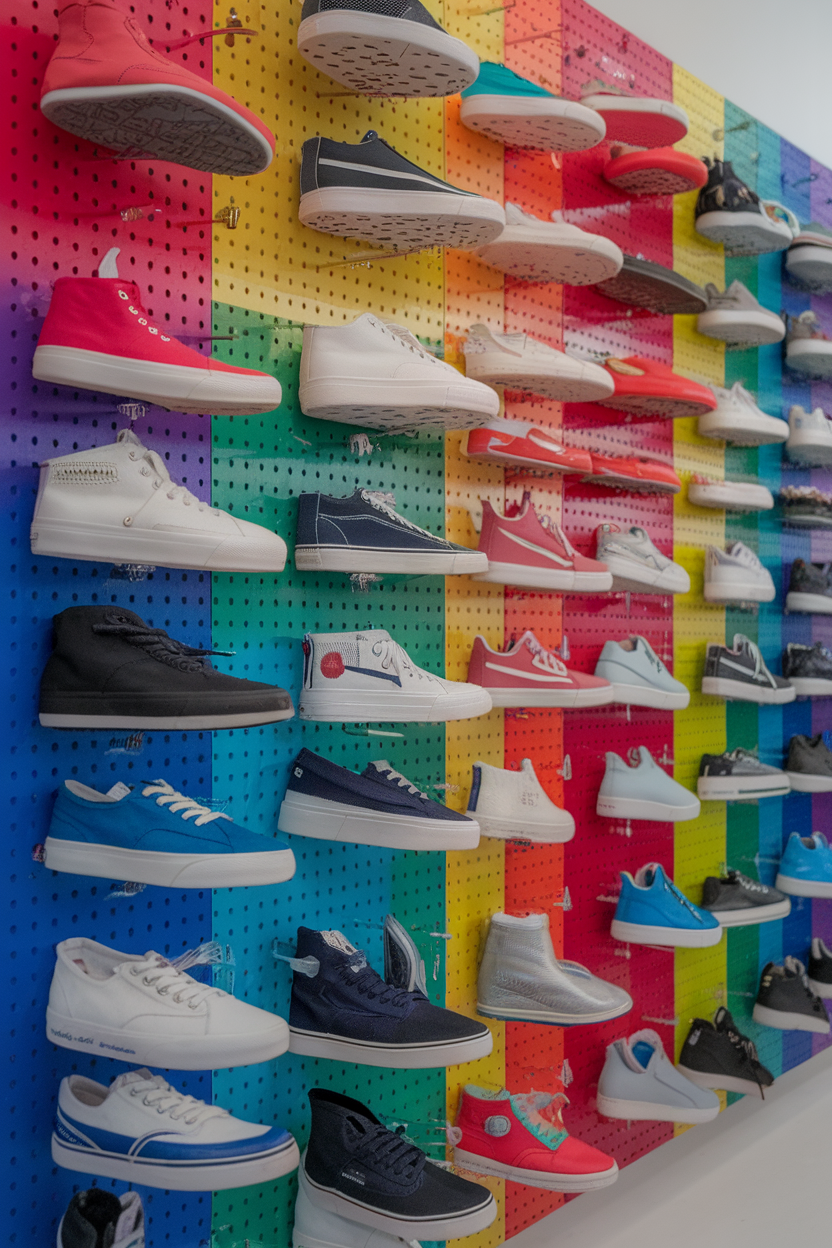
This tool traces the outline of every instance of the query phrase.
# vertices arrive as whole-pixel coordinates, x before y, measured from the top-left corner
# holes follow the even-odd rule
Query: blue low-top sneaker
[[[775,884],[776,888],[790,895],[821,898],[832,898],[832,851],[823,833],[816,832],[806,838],[794,831],[790,836],[781,858]]]
[[[45,845],[45,864],[52,870],[168,887],[209,888],[278,884],[291,878],[296,868],[293,853],[284,842],[266,838],[234,823],[228,816],[178,792],[161,779],[134,788],[118,781],[106,794],[73,780],[67,780],[59,788]]]
[[[478,822],[429,798],[384,760],[374,761],[358,774],[304,748],[297,757],[291,769],[287,790],[279,812],[278,827],[281,832],[315,838],[392,848],[446,851],[474,848],[479,844],[480,831]]]
[[[668,877],[659,863],[649,863],[639,869],[634,878],[629,872],[621,871],[622,887],[610,932],[614,939],[634,943],[680,947],[704,947],[718,944],[722,935],[722,926],[714,916],[688,900]]]

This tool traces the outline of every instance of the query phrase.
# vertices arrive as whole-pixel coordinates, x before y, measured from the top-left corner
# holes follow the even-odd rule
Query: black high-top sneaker
[[[789,247],[799,227],[795,218],[793,225],[789,224],[790,216],[782,206],[760,201],[756,193],[736,175],[730,162],[704,159],[709,171],[708,182],[699,192],[695,212],[695,229],[713,242],[724,243],[727,255],[751,255],[784,250]]]
[[[774,1077],[760,1062],[753,1042],[738,1030],[729,1011],[721,1006],[717,1011],[713,1022],[699,1018],[694,1019],[682,1050],[677,1068],[687,1078],[701,1087],[755,1095],[763,1098],[765,1089],[773,1085]]]
[[[823,1001],[812,991],[803,964],[796,958],[787,955],[782,966],[770,962],[763,969],[757,998],[753,1011],[754,1021],[776,1029],[805,1031],[822,1034],[830,1034],[830,1023]]]
[[[786,767],[792,790],[800,792],[832,792],[832,754],[824,738],[824,733],[819,733],[812,737],[800,734],[793,736],[789,743]]]
[[[144,1214],[140,1195],[134,1191],[125,1192],[120,1198],[106,1189],[96,1187],[75,1193],[63,1216],[58,1231],[57,1248],[145,1248]]]

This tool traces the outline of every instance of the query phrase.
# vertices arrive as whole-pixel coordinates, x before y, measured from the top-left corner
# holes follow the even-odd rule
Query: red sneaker
[[[118,249],[112,249],[103,260],[99,271],[109,275],[96,278],[58,277],[33,359],[32,372],[37,380],[115,394],[183,413],[230,415],[251,415],[272,411],[281,403],[281,384],[266,373],[230,366],[185,346],[156,325],[142,306],[139,286],[114,276]]]
[[[542,645],[531,630],[527,630],[506,652],[493,650],[481,635],[476,635],[470,659],[467,679],[470,684],[480,685],[490,693],[494,707],[531,707],[580,708],[604,705],[612,701],[614,693],[612,684],[600,678],[568,670],[556,654]]]
[[[606,139],[645,148],[663,147],[680,141],[688,133],[689,121],[686,112],[672,101],[624,95],[604,90],[603,84],[595,83],[595,90],[582,97],[581,103],[599,113],[604,119],[606,126]]]
[[[520,513],[511,517],[499,515],[487,500],[483,500],[483,518],[478,549],[489,557],[488,571],[473,575],[475,580],[562,592],[603,592],[610,589],[612,582],[611,575],[604,564],[577,554],[557,524],[544,525],[531,506],[530,494],[525,492]]]
[[[484,427],[468,431],[465,453],[469,458],[502,465],[518,464],[549,472],[589,472],[592,462],[589,452],[564,447],[554,434],[526,422],[497,418]]]
[[[708,169],[702,160],[678,151],[671,147],[663,147],[646,150],[640,148],[614,147],[611,152],[611,158],[603,168],[603,177],[612,185],[619,189],[635,195],[674,195],[702,187],[708,182]]]
[[[275,138],[257,116],[218,88],[154,50],[134,17],[107,0],[68,0],[59,9],[59,39],[46,70],[40,104],[43,114],[61,129],[119,152],[134,148],[140,155],[173,162],[209,173],[244,176],[265,171],[274,156]]]
[[[467,1084],[463,1089],[455,1130],[454,1160],[456,1165],[480,1174],[498,1176],[528,1185],[558,1192],[574,1193],[601,1188],[614,1182],[618,1175],[618,1166],[613,1158],[568,1134],[564,1126],[558,1101],[567,1099],[545,1093],[510,1094],[506,1089],[498,1093]]]
[[[623,359],[610,358],[604,363],[614,379],[615,393],[608,399],[597,400],[601,405],[639,416],[676,418],[701,415],[716,408],[717,400],[712,390],[705,386],[675,374],[669,366],[641,357],[634,356]]]
[[[680,493],[681,481],[671,466],[655,460],[638,457],[616,457],[591,453],[592,468],[584,480],[595,484],[637,492],[671,494]]]

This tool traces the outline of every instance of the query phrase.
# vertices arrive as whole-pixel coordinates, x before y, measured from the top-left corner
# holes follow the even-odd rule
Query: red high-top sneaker
[[[474,575],[474,580],[563,592],[604,592],[612,587],[612,579],[605,564],[582,556],[575,551],[557,524],[544,527],[534,510],[527,491],[519,515],[508,517],[499,515],[487,500],[483,500],[483,517],[478,549],[487,554],[489,562],[488,570]]]
[[[469,661],[468,682],[485,688],[489,692],[494,707],[537,707],[570,709],[605,705],[613,700],[614,690],[611,683],[601,678],[568,670],[556,654],[543,646],[531,630],[527,630],[519,640],[506,651],[494,651],[480,634],[476,636]]]

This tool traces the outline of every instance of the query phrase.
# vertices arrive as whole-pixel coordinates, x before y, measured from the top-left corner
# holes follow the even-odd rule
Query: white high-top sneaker
[[[437,723],[480,716],[491,710],[492,700],[487,691],[478,685],[444,679],[417,666],[384,629],[361,632],[306,634],[304,641],[305,666],[299,711],[300,718],[328,722],[392,722]]]
[[[322,1207],[316,1198],[317,1192],[309,1183],[302,1166],[298,1172],[298,1192],[294,1211],[293,1248],[421,1248],[418,1240],[407,1241],[383,1231],[353,1221]]]
[[[827,466],[832,464],[832,424],[823,409],[818,407],[807,413],[801,405],[793,405],[789,412],[789,433],[786,445],[786,452],[789,459],[799,464],[810,466]]]
[[[559,401],[588,402],[608,397],[613,393],[614,384],[608,371],[588,361],[581,361],[522,332],[498,333],[481,324],[470,327],[464,348],[467,376],[490,385],[530,392]]]
[[[718,403],[715,409],[700,416],[698,420],[698,432],[701,437],[720,439],[736,445],[753,446],[784,442],[789,435],[789,425],[783,420],[759,409],[751,394],[737,381],[730,389],[717,386],[711,387]]]
[[[659,551],[643,528],[636,526],[623,531],[612,522],[598,525],[596,558],[606,564],[613,577],[612,591],[673,594],[690,592],[690,580],[687,571]]]
[[[775,597],[775,587],[771,575],[751,549],[742,542],[736,541],[725,551],[709,545],[706,550],[704,581],[704,597],[706,601],[719,603],[730,602],[771,602]]]
[[[41,466],[40,484],[30,534],[32,553],[83,560],[220,571],[280,572],[286,563],[286,544],[279,536],[262,526],[232,516],[197,499],[189,490],[173,481],[160,454],[144,446],[132,430],[121,430],[115,443],[47,461]]]
[[[515,277],[577,285],[595,284],[613,277],[623,268],[623,254],[616,244],[606,237],[595,235],[562,221],[547,221],[526,213],[516,204],[506,203],[506,226],[496,239],[476,249],[476,253],[488,264]]]
[[[531,761],[527,758],[522,760],[520,771],[507,770],[478,761],[473,765],[472,785],[466,813],[478,821],[482,835],[503,839],[519,839],[541,843],[565,843],[574,837],[576,823],[570,814],[553,803],[542,788]]]

